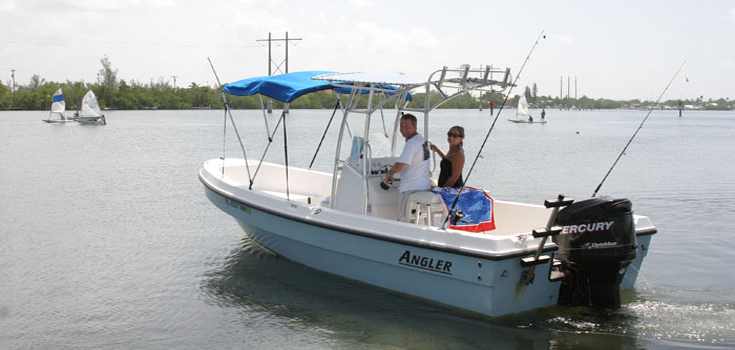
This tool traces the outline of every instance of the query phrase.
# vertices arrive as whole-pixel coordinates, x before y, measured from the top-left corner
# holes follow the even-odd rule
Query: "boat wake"
[[[639,301],[626,306],[627,310],[639,319],[636,326],[637,332],[642,338],[650,338],[658,340],[679,341],[732,347],[735,346],[735,303],[723,303],[719,304],[711,303],[676,304],[658,301]]]

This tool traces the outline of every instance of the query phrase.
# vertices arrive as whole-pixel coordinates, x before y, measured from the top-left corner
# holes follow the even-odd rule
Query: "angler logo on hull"
[[[563,226],[561,233],[562,235],[571,234],[578,234],[591,233],[599,231],[605,231],[610,229],[615,221],[609,221],[607,222],[600,222],[584,224]]]
[[[399,264],[445,274],[452,275],[451,269],[452,265],[452,262],[413,254],[407,249],[398,260]]]

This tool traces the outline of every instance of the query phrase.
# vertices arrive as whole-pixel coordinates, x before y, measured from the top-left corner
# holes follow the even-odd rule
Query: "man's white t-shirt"
[[[430,162],[428,145],[420,134],[417,134],[407,141],[397,162],[406,164],[400,172],[401,176],[400,192],[415,190],[430,190],[431,188],[429,177]]]

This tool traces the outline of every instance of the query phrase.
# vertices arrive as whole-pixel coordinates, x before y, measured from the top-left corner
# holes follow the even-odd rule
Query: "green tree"
[[[156,107],[162,109],[185,109],[194,107],[223,108],[221,87],[202,86],[192,83],[187,87],[174,89],[162,76],[157,81],[151,80],[148,84],[133,80],[127,81],[117,79],[117,70],[113,69],[109,60],[106,56],[100,60],[103,67],[100,71],[102,79],[95,83],[85,83],[84,81],[48,82],[37,74],[33,75],[28,85],[18,87],[14,93],[7,86],[0,83],[0,109],[5,110],[15,108],[37,110],[48,110],[52,94],[61,86],[67,103],[67,110],[79,109],[83,95],[91,88],[100,99],[100,105],[104,107],[130,110]],[[640,100],[618,101],[603,98],[595,99],[585,96],[578,99],[546,96],[538,96],[538,84],[532,83],[532,88],[526,87],[523,92],[534,107],[543,108],[575,107],[583,109],[646,108],[653,107],[653,102]],[[485,92],[478,97],[465,93],[453,100],[440,105],[439,108],[477,108],[479,103],[487,107],[491,100],[498,109],[504,101],[504,96],[498,92]],[[333,109],[339,97],[333,92],[328,90],[303,96],[291,103],[291,108],[320,109]],[[735,110],[735,102],[725,98],[705,100],[703,96],[681,101],[686,105],[702,106],[707,109],[724,110]],[[240,109],[259,109],[261,105],[260,96],[238,96],[226,95],[231,108]],[[413,94],[413,100],[409,103],[409,107],[422,108],[428,97],[433,107],[443,99],[437,91],[431,91],[428,96],[424,93]],[[364,94],[358,104],[357,108],[366,108],[368,96]],[[662,102],[662,106],[677,107],[678,99]],[[514,106],[517,102],[518,96],[507,100],[506,107]],[[283,108],[283,103],[273,100],[273,108],[278,109]],[[389,102],[382,107],[391,110],[395,103]],[[343,104],[347,102],[347,95],[339,95]]]
[[[29,89],[34,90],[38,89],[45,81],[45,79],[41,78],[39,75],[35,74],[31,77],[28,87]]]
[[[0,81],[0,110],[9,110],[12,105],[12,95],[9,88],[4,85]]]
[[[102,79],[100,86],[100,103],[104,102],[109,105],[114,105],[112,97],[114,93],[118,87],[117,74],[117,70],[112,69],[112,65],[108,57],[105,55],[100,61],[103,68],[98,71]]]

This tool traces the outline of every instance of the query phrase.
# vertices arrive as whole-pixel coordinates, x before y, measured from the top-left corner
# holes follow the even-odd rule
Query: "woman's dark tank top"
[[[438,187],[459,187],[463,186],[463,179],[461,173],[457,181],[452,185],[446,183],[449,178],[452,174],[452,165],[451,161],[446,158],[443,158],[440,163],[440,173],[438,181]]]

